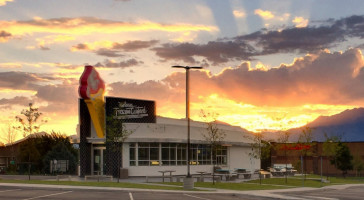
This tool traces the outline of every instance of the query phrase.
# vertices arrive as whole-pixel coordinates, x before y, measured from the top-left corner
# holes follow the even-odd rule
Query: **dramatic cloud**
[[[195,101],[201,101],[199,97],[208,96],[216,94],[224,98],[257,106],[301,106],[307,104],[349,104],[354,101],[362,100],[364,97],[364,70],[361,69],[364,65],[364,59],[359,49],[352,49],[342,53],[334,53],[322,52],[316,55],[308,55],[297,60],[291,65],[285,65],[265,71],[261,70],[252,70],[247,62],[237,67],[224,69],[220,74],[213,76],[201,71],[192,71],[191,76],[193,80],[193,84],[191,84],[191,97]],[[132,97],[152,99],[156,99],[162,104],[170,102],[181,101],[184,99],[184,73],[175,73],[158,82],[150,81],[141,84],[131,83],[115,83],[110,85],[113,89],[111,94],[123,94]]]
[[[168,43],[151,49],[158,56],[165,60],[173,60],[182,61],[193,64],[202,62],[195,57],[202,57],[213,64],[220,64],[235,60],[252,60],[256,56],[266,55],[278,53],[298,52],[307,53],[314,53],[337,45],[341,42],[354,37],[364,38],[364,16],[353,16],[334,21],[334,20],[325,21],[325,25],[316,27],[314,26],[307,26],[308,20],[301,17],[298,17],[293,20],[297,27],[292,27],[281,30],[272,30],[264,29],[250,34],[238,36],[234,38],[208,42],[207,44],[179,43]]]
[[[47,46],[56,43],[63,43],[68,41],[75,40],[75,38],[71,36],[65,35],[51,35],[41,38],[37,38],[36,40],[38,43],[38,48],[42,50],[47,50],[51,49],[45,46]]]
[[[4,6],[8,3],[6,2],[11,2],[14,0],[0,0],[0,6]]]
[[[117,43],[114,43],[112,49],[118,49],[129,52],[134,51],[140,50],[141,49],[148,48],[158,43],[158,40],[143,41],[137,40],[139,41],[129,41],[125,43],[121,44]]]
[[[81,44],[78,44],[74,46],[73,45],[71,49],[72,51],[83,50],[91,50],[91,49],[88,44],[84,44],[80,43]]]
[[[4,31],[0,31],[0,42],[5,42],[9,40],[12,35],[13,34]]]
[[[91,17],[75,18],[65,18],[43,19],[38,17],[29,21],[0,21],[0,30],[5,30],[14,35],[20,35],[36,33],[52,33],[74,35],[89,35],[95,33],[99,33],[108,34],[125,32],[148,31],[182,32],[189,31],[202,31],[213,32],[218,31],[216,27],[202,25],[184,24],[161,24],[153,22],[145,21],[137,23],[133,23],[100,19]]]
[[[308,19],[304,19],[303,17],[296,17],[291,21],[296,24],[296,28],[300,28],[307,27],[308,23]]]
[[[278,31],[273,31],[263,30],[247,35],[236,37],[234,41],[242,41],[246,42],[249,41],[255,43],[256,47],[260,47],[262,50],[259,54],[272,54],[280,52],[289,52],[293,51],[312,52],[335,46],[340,42],[344,41],[348,38],[353,37],[357,37],[364,38],[364,16],[350,16],[352,17],[345,18],[335,21],[328,21],[329,25],[315,27],[293,28],[289,28]]]
[[[99,49],[95,52],[97,55],[109,57],[121,57],[124,55],[119,52],[121,51],[107,49],[103,48],[101,49]]]
[[[12,107],[13,106],[18,105],[23,106],[28,104],[33,101],[30,98],[21,96],[16,96],[16,97],[9,99],[4,98],[0,99],[0,108],[4,108],[11,109]]]
[[[35,90],[40,86],[36,84],[45,80],[35,74],[20,72],[0,72],[0,88],[8,89],[23,90]]]
[[[124,52],[133,52],[144,49],[149,48],[158,43],[158,40],[143,41],[137,40],[135,41],[129,41],[125,43],[119,43],[107,41],[99,41],[89,44],[91,43],[85,43],[81,44],[81,43],[74,46],[72,46],[71,51],[78,51],[82,50],[94,52],[98,55],[109,57],[122,57]]]
[[[244,11],[239,10],[235,10],[234,9],[233,14],[236,18],[244,18],[246,15]]]
[[[194,56],[201,56],[214,63],[215,64],[223,63],[233,59],[238,60],[249,60],[251,56],[255,54],[255,51],[253,47],[243,42],[236,42],[226,41],[228,42],[221,41],[209,42],[207,44],[203,45],[189,43],[175,44],[165,44],[161,47],[157,47],[152,49],[152,51],[155,51],[156,55],[166,60],[181,60],[185,62],[192,63],[196,63]]]
[[[133,58],[134,59],[125,60],[127,61],[117,62],[109,60],[108,59],[103,62],[103,64],[99,63],[96,64],[95,67],[113,68],[126,68],[139,65],[144,63],[141,61],[139,61]]]
[[[274,14],[273,16],[272,12],[268,11],[264,11],[260,9],[257,9],[253,12],[257,15],[258,15],[264,19],[270,19],[274,18]]]

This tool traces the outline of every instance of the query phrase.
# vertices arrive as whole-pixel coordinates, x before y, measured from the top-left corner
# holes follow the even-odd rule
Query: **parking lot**
[[[10,186],[1,186],[0,191],[0,200],[34,200],[38,199],[57,200],[71,200],[75,199],[80,200],[96,200],[100,199],[115,200],[168,200],[172,199],[177,200],[195,200],[199,199],[208,200],[217,200],[221,199],[228,200],[236,200],[240,199],[251,200],[267,199],[269,198],[257,197],[248,195],[238,194],[227,194],[205,193],[196,193],[174,192],[167,191],[163,192],[149,191],[131,191],[125,190],[95,189],[89,190],[89,189],[47,188],[16,187]]]

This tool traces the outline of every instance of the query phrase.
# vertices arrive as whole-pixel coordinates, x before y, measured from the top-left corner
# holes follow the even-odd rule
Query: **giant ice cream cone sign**
[[[98,138],[103,138],[105,134],[104,135],[105,119],[104,96],[105,88],[105,84],[98,73],[93,66],[85,66],[84,71],[80,78],[79,94],[84,100],[87,105],[91,118],[93,124],[97,134]]]

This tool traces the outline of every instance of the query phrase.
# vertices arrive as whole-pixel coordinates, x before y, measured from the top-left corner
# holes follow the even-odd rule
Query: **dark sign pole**
[[[202,69],[202,67],[198,67],[182,66],[171,66],[174,68],[184,68],[186,71],[186,109],[187,127],[187,177],[189,178],[191,177],[190,170],[190,132],[190,116],[189,107],[190,109],[189,102],[189,70],[192,69]]]

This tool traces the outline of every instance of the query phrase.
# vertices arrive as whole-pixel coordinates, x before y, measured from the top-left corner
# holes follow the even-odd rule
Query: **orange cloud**
[[[21,68],[22,65],[18,63],[0,63],[0,68],[7,69],[12,69]]]
[[[5,30],[14,35],[20,35],[38,33],[52,33],[72,35],[88,35],[94,33],[102,33],[111,34],[124,32],[151,31],[179,32],[194,31],[206,31],[210,32],[217,31],[217,28],[213,26],[186,24],[162,24],[149,21],[142,21],[135,23],[112,21],[88,17],[80,18],[68,18],[46,19],[37,17],[30,21],[0,21],[0,30]]]
[[[246,15],[244,11],[239,10],[235,10],[234,9],[233,14],[236,18],[244,18]]]
[[[260,9],[256,9],[254,12],[255,14],[260,16],[261,17],[266,20],[271,19],[273,19],[275,17],[271,11],[265,11]]]
[[[308,19],[304,19],[303,17],[295,17],[292,21],[295,25],[296,23],[296,27],[299,28],[307,27],[308,23]]]
[[[214,75],[207,71],[191,71],[191,88],[190,92],[191,98],[191,115],[193,119],[199,119],[199,111],[204,108],[209,109],[220,114],[219,120],[243,127],[253,131],[259,131],[264,129],[277,130],[292,128],[304,125],[321,115],[331,115],[336,114],[346,109],[350,109],[359,106],[354,103],[364,99],[364,73],[361,69],[364,65],[364,59],[359,49],[351,49],[342,53],[338,52],[332,53],[325,51],[315,55],[309,55],[297,59],[291,64],[269,69],[259,66],[260,68],[252,70],[248,62],[236,67],[227,68],[220,73]],[[133,98],[151,99],[157,101],[157,111],[159,115],[171,117],[184,117],[185,85],[185,73],[174,73],[159,81],[149,81],[142,83],[113,83],[109,85],[111,89],[110,94],[114,96],[122,96]],[[353,76],[354,71],[358,72],[357,76]]]
[[[6,2],[13,2],[13,0],[0,0],[0,6],[4,6],[8,3]]]

